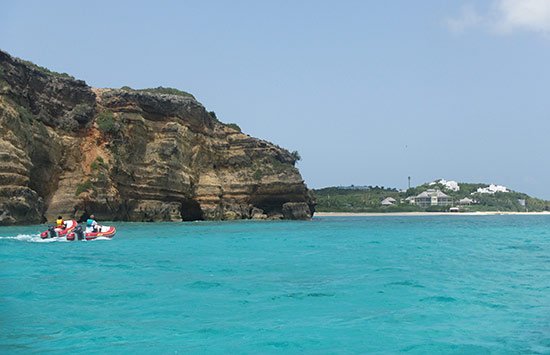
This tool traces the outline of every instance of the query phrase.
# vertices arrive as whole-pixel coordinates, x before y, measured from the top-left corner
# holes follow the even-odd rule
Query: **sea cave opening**
[[[192,199],[188,199],[181,202],[181,217],[183,221],[191,221],[202,220],[204,219],[202,211],[198,202]]]

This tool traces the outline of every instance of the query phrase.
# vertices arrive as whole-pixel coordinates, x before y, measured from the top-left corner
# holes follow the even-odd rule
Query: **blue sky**
[[[95,87],[142,87],[169,86],[189,91],[224,122],[236,122],[247,133],[301,153],[299,167],[308,185],[315,188],[333,185],[380,185],[404,188],[410,175],[414,185],[440,178],[471,182],[497,183],[544,198],[550,198],[550,119],[550,67],[550,0],[419,1],[278,1],[86,1],[4,1],[0,18],[0,49],[58,71],[69,73]]]

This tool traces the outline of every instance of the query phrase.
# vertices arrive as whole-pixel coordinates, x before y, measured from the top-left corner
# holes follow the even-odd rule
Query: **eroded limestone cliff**
[[[234,126],[223,124],[190,95],[176,91],[117,89],[91,89],[86,83],[63,74],[54,73],[0,51],[0,225],[42,222],[59,214],[76,219],[93,212],[101,220],[154,221],[257,219],[276,218],[309,219],[314,211],[314,201],[295,165],[296,157],[285,149],[242,133]]]

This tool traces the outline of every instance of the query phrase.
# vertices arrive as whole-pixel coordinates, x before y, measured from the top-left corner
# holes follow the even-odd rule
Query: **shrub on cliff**
[[[32,124],[34,119],[34,116],[23,106],[18,106],[20,105],[16,106],[15,105],[17,112],[18,112],[21,119],[26,122]]]
[[[243,132],[242,131],[239,125],[235,123],[229,123],[227,124],[226,125],[226,126],[235,130],[239,132]]]
[[[98,156],[95,161],[93,161],[90,165],[91,170],[94,171],[101,169],[105,169],[108,167],[103,158],[99,156]]]
[[[140,89],[136,91],[144,92],[162,94],[177,95],[175,96],[187,97],[195,99],[193,95],[189,93],[175,88],[165,87],[160,86],[156,88],[150,88]]]
[[[129,86],[123,86],[119,89],[126,91],[143,92],[147,93],[160,94],[166,94],[173,95],[195,99],[193,95],[189,93],[175,88],[158,86],[160,87],[153,88],[135,89]]]
[[[75,196],[77,196],[84,192],[86,192],[92,189],[93,189],[93,185],[89,178],[87,180],[83,182],[78,184],[75,192]]]
[[[30,61],[25,60],[18,58],[17,60],[31,68],[43,74],[57,77],[62,78],[75,80],[76,79],[72,76],[66,73],[61,73],[50,70],[47,68],[38,65]]]
[[[1,66],[0,69],[0,93],[9,87],[9,85],[7,81],[5,79],[5,75],[4,70]]]
[[[108,111],[103,111],[98,115],[97,120],[98,127],[103,133],[108,134],[114,134],[120,131],[120,124],[115,120],[114,115],[112,112]]]
[[[72,110],[72,111],[68,113],[67,118],[77,121],[80,124],[85,124],[89,122],[92,118],[94,113],[94,107],[90,105],[86,104],[77,104]]]
[[[254,171],[253,176],[254,180],[259,181],[261,180],[264,174],[263,173],[260,169],[258,169]]]

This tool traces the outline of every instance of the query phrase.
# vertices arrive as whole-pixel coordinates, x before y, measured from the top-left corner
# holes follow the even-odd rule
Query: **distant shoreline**
[[[487,211],[485,212],[456,212],[458,213],[450,212],[387,212],[389,213],[364,212],[315,212],[314,217],[349,217],[372,216],[476,216],[499,215],[550,215],[550,211],[538,212],[509,212]]]

